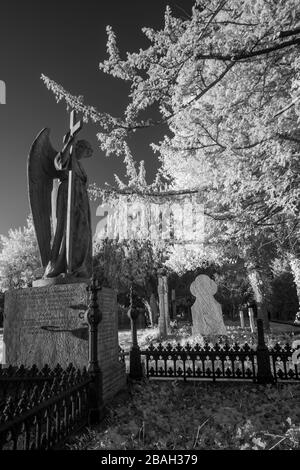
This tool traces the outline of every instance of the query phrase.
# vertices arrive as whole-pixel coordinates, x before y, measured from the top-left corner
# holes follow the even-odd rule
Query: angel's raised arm
[[[64,142],[64,146],[61,152],[59,152],[56,156],[54,160],[54,163],[56,170],[61,171],[67,170],[69,169],[70,161],[70,150],[72,143],[74,139],[67,134],[65,137]]]

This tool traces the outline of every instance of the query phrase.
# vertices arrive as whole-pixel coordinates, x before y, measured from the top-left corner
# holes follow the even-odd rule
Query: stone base
[[[76,277],[68,276],[56,276],[58,277],[48,278],[43,278],[37,279],[32,282],[32,286],[35,287],[47,287],[55,285],[67,284],[82,283],[90,284],[90,279],[84,279]]]
[[[74,283],[14,290],[8,291],[5,295],[4,324],[5,361],[7,365],[20,365],[31,366],[35,364],[41,369],[46,363],[52,368],[58,363],[65,368],[71,361],[77,368],[88,367],[88,327],[84,320],[84,316],[88,303],[87,283]],[[103,389],[104,401],[106,401],[125,386],[126,380],[124,365],[118,361],[119,355],[116,294],[112,289],[104,288],[98,293],[99,304],[103,317],[98,329],[98,357],[103,376]]]

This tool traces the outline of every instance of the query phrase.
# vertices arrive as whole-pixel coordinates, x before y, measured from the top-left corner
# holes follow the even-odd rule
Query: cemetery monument
[[[88,327],[85,315],[89,301],[88,287],[92,274],[92,238],[90,210],[87,189],[87,176],[81,162],[85,158],[91,157],[92,151],[90,144],[84,140],[74,140],[82,127],[82,121],[76,122],[74,110],[70,119],[70,128],[63,140],[63,148],[60,153],[53,149],[49,139],[49,129],[43,129],[36,138],[29,153],[28,164],[28,176],[29,198],[42,266],[32,287],[24,289],[14,289],[6,292],[5,297],[4,326],[5,364],[31,366],[35,363],[40,369],[46,364],[54,368],[58,362],[64,368],[71,362],[79,369],[88,366]],[[126,384],[125,366],[119,360],[118,327],[116,292],[112,289],[103,287],[98,292],[98,301],[102,319],[98,327],[98,360],[102,371],[103,385],[103,398],[105,402]]]
[[[202,274],[203,275],[198,275],[191,285],[190,288],[191,293],[197,298],[191,308],[192,312],[192,335],[227,335],[226,327],[223,320],[222,313],[222,307],[216,300],[214,297],[217,291],[217,284],[210,278],[206,275]]]

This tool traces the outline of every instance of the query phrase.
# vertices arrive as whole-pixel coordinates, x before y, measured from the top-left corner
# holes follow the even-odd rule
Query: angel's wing
[[[59,174],[55,168],[54,163],[54,159],[58,152],[52,146],[49,139],[50,130],[45,127],[38,135],[33,143],[28,156],[28,180],[29,198],[33,221],[40,253],[42,265],[46,267],[50,259],[51,245],[51,195],[53,187],[53,179],[58,178]]]

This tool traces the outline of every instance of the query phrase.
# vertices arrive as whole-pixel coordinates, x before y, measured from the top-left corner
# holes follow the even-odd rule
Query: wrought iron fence
[[[36,375],[32,377],[32,370],[27,370],[23,367],[16,370],[13,378],[10,372],[1,374],[1,383],[9,382],[11,377],[18,386],[18,392],[14,395],[8,395],[2,399],[0,406],[0,450],[31,450],[38,449],[45,450],[59,447],[70,434],[79,430],[88,423],[89,413],[89,389],[92,378],[85,368],[81,371],[71,365],[64,370],[58,366],[52,370],[46,368],[42,371],[37,371]]]
[[[269,349],[269,354],[271,366],[271,372],[274,377],[275,381],[287,380],[292,381],[296,381],[300,380],[300,364],[294,364],[292,357],[294,350],[289,344],[283,346],[276,344],[275,346]]]
[[[277,344],[272,348],[268,348],[265,343],[262,319],[257,319],[257,331],[258,339],[257,346],[253,347],[247,344],[241,345],[217,344],[213,346],[206,343],[202,346],[197,343],[194,347],[187,343],[184,347],[179,344],[175,346],[158,344],[157,346],[150,345],[147,349],[141,350],[137,345],[129,351],[127,365],[129,365],[129,375],[134,379],[142,376],[140,370],[144,369],[144,375],[149,378],[156,378],[194,380],[240,380],[258,383],[273,383],[279,381],[300,381],[300,365],[293,362],[292,358],[293,350],[290,345],[281,346]],[[139,359],[141,366],[138,372],[132,369]],[[123,353],[123,359],[127,356]],[[134,356],[134,362],[131,357]]]
[[[2,368],[0,364],[0,411],[1,409],[1,405],[5,400],[9,396],[15,400],[19,398],[24,391],[28,391],[35,385],[41,385],[41,383],[52,380],[54,375],[58,376],[63,370],[59,364],[52,371],[47,364],[40,371],[35,364],[30,368],[25,368],[24,364],[19,367],[10,366]]]
[[[175,378],[187,380],[190,378],[207,379],[211,379],[214,381],[218,379],[232,379],[255,380],[257,373],[257,362],[256,353],[246,344],[243,346],[236,345],[232,346],[225,344],[224,346],[217,344],[212,348],[206,343],[202,348],[198,343],[193,347],[188,344],[184,347],[178,344],[175,348],[170,343],[163,347],[160,343],[157,347],[151,346],[140,353],[145,356],[146,374],[149,377],[156,377]]]
[[[256,349],[252,348],[247,344],[240,346],[237,344],[230,346],[228,344],[222,345],[217,344],[213,347],[206,344],[202,347],[198,344],[193,347],[188,344],[184,347],[178,345],[175,347],[170,344],[163,346],[160,343],[157,347],[151,346],[148,349],[141,351],[142,361],[144,356],[146,376],[150,378],[174,378],[186,380],[191,379],[209,379],[214,381],[223,379],[230,380],[258,381],[258,365],[259,357]],[[292,353],[293,351],[289,345],[281,346],[279,344],[268,350],[269,360],[272,379],[270,382],[293,380],[300,380],[300,367],[292,362]]]

